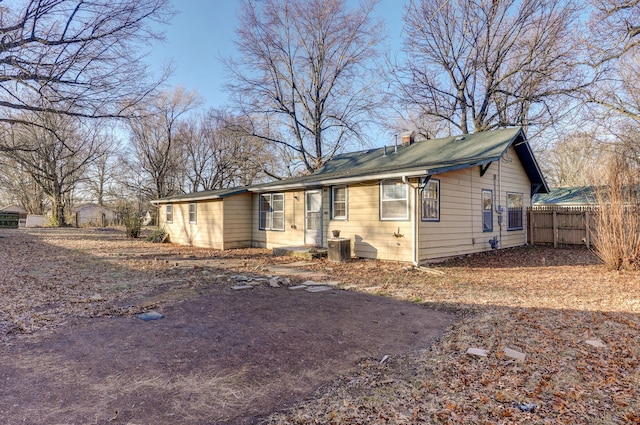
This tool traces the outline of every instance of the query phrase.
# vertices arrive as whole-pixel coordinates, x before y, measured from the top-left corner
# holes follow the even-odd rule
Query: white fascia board
[[[156,205],[161,204],[165,204],[177,202],[199,201],[204,200],[213,200],[222,199],[222,197],[218,195],[210,196],[212,195],[204,195],[199,197],[195,197],[168,199],[151,200],[150,203]]]
[[[419,169],[407,170],[389,173],[368,175],[362,176],[348,177],[329,179],[320,179],[306,182],[290,184],[284,183],[280,185],[276,185],[262,188],[249,188],[249,192],[259,193],[296,189],[311,187],[337,185],[362,182],[364,181],[393,179],[405,177],[418,177],[428,175],[429,171],[422,168]]]

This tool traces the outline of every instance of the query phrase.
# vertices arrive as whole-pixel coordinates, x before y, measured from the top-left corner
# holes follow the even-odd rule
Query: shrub
[[[164,228],[155,228],[149,235],[146,239],[146,241],[154,243],[160,243],[164,242],[167,236],[167,233]]]
[[[633,165],[622,155],[615,155],[609,162],[607,185],[596,189],[596,198],[598,205],[598,211],[596,215],[596,231],[594,235],[594,244],[597,254],[610,269],[617,270],[633,270],[640,269],[640,208],[637,171]]]
[[[142,220],[139,212],[133,208],[129,206],[124,206],[119,209],[119,214],[122,221],[125,227],[125,232],[127,237],[132,238],[138,238],[140,234],[142,224]]]

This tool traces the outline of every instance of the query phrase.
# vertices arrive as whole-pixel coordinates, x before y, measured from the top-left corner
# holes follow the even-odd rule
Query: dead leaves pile
[[[481,423],[494,424],[530,423],[550,424],[640,423],[640,307],[640,285],[637,275],[609,272],[586,250],[555,250],[535,247],[466,257],[434,266],[445,275],[423,273],[398,265],[371,261],[348,265],[333,265],[346,281],[352,276],[363,290],[374,288],[375,292],[466,313],[442,338],[427,351],[408,355],[402,359],[392,359],[383,365],[362,366],[359,375],[317,395],[316,399],[289,411],[272,416],[271,424],[354,424]],[[503,354],[506,347],[526,353],[525,361],[518,361]],[[487,350],[487,357],[473,356],[466,353],[471,346]],[[370,385],[377,375],[393,383],[383,386]]]
[[[0,300],[0,343],[16,336],[24,337],[61,326],[74,317],[131,316],[157,306],[154,302],[132,306],[127,304],[129,300],[151,292],[160,285],[169,284],[178,297],[182,288],[193,289],[212,281],[212,275],[206,275],[198,260],[205,258],[229,259],[254,273],[270,262],[285,262],[291,259],[273,257],[266,249],[252,249],[221,251],[147,242],[143,239],[127,239],[121,229],[79,228],[44,228],[39,229],[0,229]]]
[[[0,263],[4,265],[0,270],[0,341],[8,340],[17,335],[30,335],[64,325],[70,319],[76,317],[95,317],[137,314],[143,306],[131,307],[123,304],[126,299],[151,291],[158,283],[177,275],[182,270],[173,267],[175,263],[154,258],[153,254],[149,255],[150,245],[142,240],[127,240],[119,230],[111,233],[88,229],[49,229],[15,230],[3,229],[0,240]],[[175,252],[175,247],[167,245],[153,245],[154,254],[172,253],[175,257],[183,255]]]

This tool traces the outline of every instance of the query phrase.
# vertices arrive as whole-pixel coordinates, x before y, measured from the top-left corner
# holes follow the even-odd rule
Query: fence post
[[[529,208],[529,218],[530,238],[530,243],[533,247],[534,243],[534,233],[535,229],[534,220],[534,212],[533,208]]]
[[[554,248],[557,248],[558,244],[558,238],[557,217],[557,212],[554,208],[552,215],[552,219],[553,237],[553,242]]]
[[[590,249],[590,216],[589,211],[585,211],[585,239],[587,248]]]

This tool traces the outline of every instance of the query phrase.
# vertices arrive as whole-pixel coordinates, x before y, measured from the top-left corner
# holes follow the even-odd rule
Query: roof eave
[[[245,193],[249,190],[245,187],[241,189],[236,191],[231,191],[227,193],[221,194],[204,194],[200,196],[192,196],[176,197],[164,198],[150,201],[151,204],[156,205],[172,203],[177,202],[200,201],[212,200],[223,199],[227,197],[239,194]]]
[[[264,187],[258,187],[248,188],[249,192],[260,193],[282,190],[302,189],[306,188],[326,186],[361,182],[368,180],[378,180],[395,179],[404,177],[408,178],[428,175],[430,171],[422,167],[409,169],[400,171],[384,173],[364,174],[346,177],[323,178],[319,175],[317,180],[311,180],[304,182],[291,183],[289,184],[284,183],[280,185],[271,185]]]
[[[531,177],[527,168],[527,164],[525,164],[521,156],[522,145],[526,150],[526,154],[529,165],[533,168],[532,172],[537,176],[539,181],[533,182],[532,180],[532,186],[535,185],[536,189],[532,191],[531,196],[537,193],[549,193],[549,188],[540,167],[528,141],[521,130],[516,136],[522,133],[522,143],[517,143],[513,144],[514,148],[525,168],[531,181]]]
[[[156,205],[171,203],[176,202],[198,201],[207,200],[211,200],[222,199],[222,197],[218,195],[210,196],[193,197],[175,198],[168,198],[155,200],[151,200],[150,203]]]

